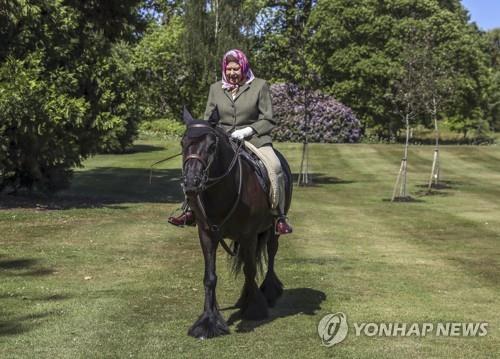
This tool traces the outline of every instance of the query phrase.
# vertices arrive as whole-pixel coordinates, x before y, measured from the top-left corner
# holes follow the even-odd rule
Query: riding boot
[[[276,219],[275,226],[275,234],[279,235],[283,235],[292,233],[293,229],[291,225],[287,222],[287,217],[282,213],[284,212],[279,211],[279,213]]]
[[[182,205],[182,213],[178,216],[171,216],[168,218],[168,222],[173,225],[181,227],[186,226],[194,226],[196,225],[194,213],[189,207],[187,201],[188,200],[185,200]]]
[[[275,228],[275,233],[278,235],[282,235],[292,233],[293,230],[291,226],[287,221],[287,218],[284,213],[286,193],[285,195],[285,182],[284,177],[281,172],[278,177],[278,204],[275,210],[276,217]]]
[[[181,213],[181,215],[175,217],[171,215],[168,219],[168,222],[173,225],[181,227],[186,226],[194,226],[196,225],[194,213],[192,210],[186,210],[185,212]]]

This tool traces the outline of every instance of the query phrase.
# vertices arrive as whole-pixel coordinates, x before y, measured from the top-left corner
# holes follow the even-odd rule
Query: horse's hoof
[[[278,298],[282,295],[283,291],[283,285],[274,273],[268,274],[260,287],[260,289],[264,295],[268,303],[269,307],[274,307]]]
[[[241,294],[238,300],[237,301],[234,305],[235,308],[240,308],[238,309],[244,310],[247,306],[249,299],[250,295],[250,291],[248,290],[247,286],[244,286]]]
[[[229,334],[229,329],[226,323],[219,312],[214,312],[208,313],[204,312],[188,331],[188,335],[200,339],[206,339],[228,334]]]
[[[268,318],[268,307],[266,299],[260,290],[256,290],[255,292],[249,296],[248,301],[245,306],[241,309],[242,311],[242,318],[249,320],[262,320]]]

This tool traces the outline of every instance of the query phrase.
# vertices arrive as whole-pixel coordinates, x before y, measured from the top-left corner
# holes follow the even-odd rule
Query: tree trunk
[[[439,139],[440,135],[437,116],[437,105],[436,100],[437,99],[433,98],[433,103],[432,116],[435,127],[435,147],[432,167],[431,169],[431,173],[428,185],[428,191],[431,191],[433,181],[435,186],[438,186],[439,182],[440,174],[440,162],[439,149],[440,151],[439,143]]]
[[[217,54],[219,50],[219,26],[220,28],[219,19],[219,0],[214,0],[214,5],[213,3],[215,15],[215,27],[214,32],[215,48]],[[216,61],[214,69],[214,81],[217,81],[218,67]]]
[[[304,85],[304,115],[305,129],[304,134],[302,155],[300,172],[299,175],[297,185],[301,185],[306,186],[310,184],[309,172],[308,153],[308,143],[309,121],[309,109],[308,107],[309,103],[308,92],[308,88]]]
[[[408,153],[409,143],[410,133],[409,114],[406,114],[405,118],[406,128],[406,138],[404,156],[403,181],[402,186],[401,197],[407,197],[407,171]]]
[[[409,124],[410,113],[405,114],[406,134],[406,140],[404,150],[404,156],[401,162],[400,168],[398,173],[394,187],[392,196],[391,201],[395,201],[396,198],[403,199],[407,199],[408,195],[407,190],[407,164],[409,144],[410,132],[410,122]],[[398,191],[399,186],[399,195],[397,195]]]

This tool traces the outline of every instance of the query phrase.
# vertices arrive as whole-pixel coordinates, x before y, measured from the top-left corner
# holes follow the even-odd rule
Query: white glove
[[[231,137],[239,140],[243,140],[245,138],[249,137],[254,134],[254,129],[250,127],[245,127],[245,128],[237,130],[231,133]]]

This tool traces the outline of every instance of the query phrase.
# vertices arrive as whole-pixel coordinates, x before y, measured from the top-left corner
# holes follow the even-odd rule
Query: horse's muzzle
[[[191,196],[195,196],[201,192],[200,188],[198,187],[184,187],[184,194],[189,197]]]
[[[188,196],[192,196],[201,193],[204,189],[203,183],[202,179],[198,176],[195,176],[191,178],[184,178],[183,184],[182,185],[184,193]]]

